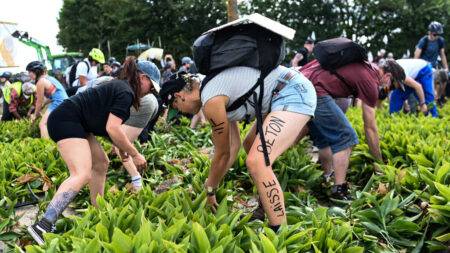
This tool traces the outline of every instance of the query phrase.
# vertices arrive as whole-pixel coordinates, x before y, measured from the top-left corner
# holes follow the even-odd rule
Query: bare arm
[[[133,157],[139,154],[137,150],[129,140],[124,131],[121,124],[122,124],[122,120],[118,117],[111,113],[110,112],[108,119],[106,127],[106,131],[107,131],[114,144],[121,150],[125,152],[129,155]]]
[[[81,86],[85,86],[87,83],[87,77],[85,76],[80,75],[79,78],[79,85]]]
[[[292,60],[291,61],[291,66],[294,67],[298,67],[298,63],[303,59],[303,55],[298,53],[296,53],[296,54]]]
[[[363,103],[362,107],[363,113],[363,117],[365,134],[366,138],[369,148],[370,153],[374,156],[377,160],[382,161],[382,157],[380,148],[379,143],[379,138],[376,121],[375,115],[376,113],[374,108],[364,103]]]
[[[445,50],[443,47],[440,51],[440,54],[442,62],[443,65],[446,70],[447,72],[448,70],[448,64],[445,52]]]
[[[217,187],[228,170],[228,166],[230,157],[230,126],[227,118],[225,106],[228,98],[224,96],[219,96],[209,100],[204,107],[204,112],[205,116],[211,124],[213,133],[212,134],[212,138],[215,150],[214,155],[206,184],[208,186]]]
[[[419,59],[421,55],[422,51],[422,49],[418,48],[417,47],[414,53],[414,57],[415,59]]]
[[[416,81],[410,77],[406,77],[405,82],[406,85],[414,89],[419,99],[419,103],[422,104],[426,103],[425,102],[425,98],[423,89],[421,84]]]

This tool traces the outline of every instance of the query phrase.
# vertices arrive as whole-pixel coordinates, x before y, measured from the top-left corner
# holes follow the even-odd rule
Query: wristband
[[[211,186],[206,186],[205,184],[207,195],[208,196],[214,196],[216,192],[217,189]]]
[[[427,103],[425,102],[421,102],[423,103],[419,103],[419,106],[425,105]]]

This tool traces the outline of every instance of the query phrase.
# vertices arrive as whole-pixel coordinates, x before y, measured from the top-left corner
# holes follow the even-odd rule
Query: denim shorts
[[[320,149],[330,147],[333,154],[358,144],[357,134],[343,112],[331,96],[322,96],[317,98],[317,107],[315,113],[315,118],[308,123],[311,138],[315,146],[316,146]]]
[[[289,71],[295,72],[293,76],[290,80],[284,80],[283,78],[287,73],[287,72],[279,77],[278,82],[286,83],[286,86],[277,93],[273,95],[271,103],[271,111],[286,111],[298,113],[306,115],[313,116],[316,109],[317,102],[317,98],[315,89],[311,82],[305,77],[300,73],[294,70],[290,69]]]

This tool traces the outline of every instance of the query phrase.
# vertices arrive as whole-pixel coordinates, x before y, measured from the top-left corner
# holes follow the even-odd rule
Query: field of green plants
[[[46,244],[42,247],[33,244],[24,227],[18,226],[14,205],[39,200],[40,215],[61,182],[68,176],[68,172],[53,142],[36,138],[38,130],[27,121],[0,123],[0,240],[7,244],[7,251],[49,252],[287,252],[446,252],[450,249],[450,107],[441,109],[441,119],[400,115],[391,116],[384,110],[378,111],[377,116],[382,152],[387,164],[375,164],[365,143],[360,109],[352,109],[347,113],[362,142],[353,150],[348,179],[351,184],[354,201],[350,204],[329,202],[328,191],[321,179],[322,172],[309,155],[310,143],[307,139],[292,148],[275,162],[274,168],[285,192],[288,223],[276,234],[260,221],[249,221],[256,204],[256,191],[245,167],[245,153],[241,150],[238,158],[218,192],[220,206],[214,215],[207,209],[203,184],[206,178],[210,163],[209,157],[212,145],[208,127],[192,131],[184,119],[182,126],[172,127],[160,124],[157,132],[147,144],[138,147],[148,160],[149,167],[144,174],[145,187],[138,194],[127,191],[128,176],[117,158],[112,155],[105,197],[98,200],[99,209],[89,205],[88,189],[84,189],[71,205],[78,214],[61,219],[57,224],[57,233],[46,235]],[[111,151],[111,144],[102,140],[105,150]]]

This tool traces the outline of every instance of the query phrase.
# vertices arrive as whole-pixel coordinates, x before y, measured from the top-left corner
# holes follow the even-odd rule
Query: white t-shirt
[[[404,69],[406,76],[410,77],[414,79],[415,79],[420,71],[426,66],[427,66],[428,62],[422,59],[400,59],[395,61]]]
[[[97,71],[97,67],[95,66],[91,66],[87,58],[85,58],[82,62],[78,63],[76,72],[75,76],[75,80],[72,85],[73,87],[81,85],[79,83],[79,76],[84,76],[86,77],[88,82],[95,79],[98,76]],[[69,79],[70,71],[73,66],[71,67],[66,70],[66,82],[69,83]],[[89,73],[88,70],[88,68],[89,69]],[[89,64],[89,68],[88,67]]]

